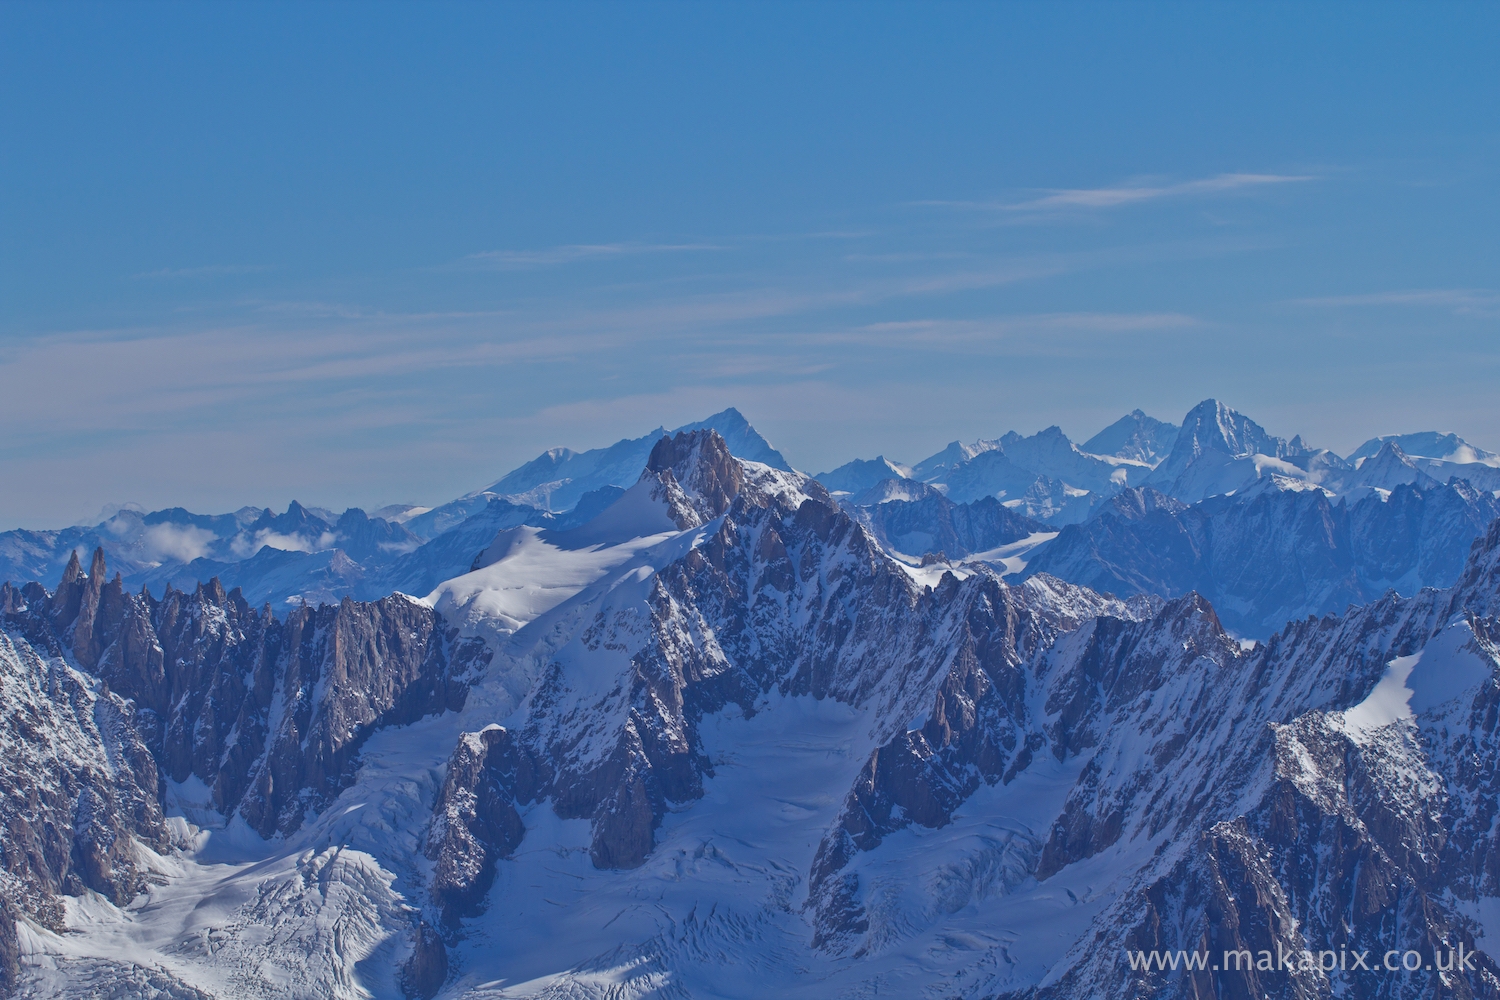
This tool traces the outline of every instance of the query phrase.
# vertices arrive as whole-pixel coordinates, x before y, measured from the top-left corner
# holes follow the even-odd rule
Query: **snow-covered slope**
[[[1455,434],[1450,433],[1444,434],[1430,431],[1410,434],[1379,436],[1367,441],[1349,455],[1349,461],[1357,464],[1376,455],[1387,442],[1393,443],[1407,455],[1429,460],[1458,464],[1480,464],[1500,468],[1500,455],[1477,447]]]
[[[1039,528],[995,497],[964,505],[936,495],[845,508],[814,479],[734,456],[722,436],[701,429],[655,440],[637,477],[590,516],[565,523],[487,504],[464,568],[425,595],[273,613],[214,583],[155,599],[109,578],[104,555],[67,566],[56,589],[0,587],[2,732],[32,748],[67,745],[48,759],[0,754],[6,789],[45,785],[58,844],[110,844],[124,888],[66,881],[94,855],[10,850],[20,795],[11,796],[0,870],[37,888],[0,911],[0,952],[26,996],[68,997],[102,983],[144,996],[457,997],[1378,997],[1431,995],[1427,970],[1364,979],[1341,970],[1143,968],[1127,950],[1412,950],[1432,965],[1461,944],[1474,966],[1446,972],[1446,996],[1495,995],[1500,973],[1487,950],[1500,932],[1500,791],[1492,774],[1500,703],[1500,521],[1479,533],[1452,585],[1290,624],[1260,645],[1241,641],[1200,593],[1122,600],[1041,572],[1009,584],[981,558],[1035,544]],[[1192,506],[1150,490],[1120,491],[1110,521],[1120,540],[1153,517],[1180,534],[1188,566],[1203,565],[1195,519],[1265,539],[1275,569],[1334,564],[1347,543],[1372,574],[1424,572],[1436,538],[1480,509],[1488,495],[1456,483],[1336,504],[1304,476],[1284,475]],[[930,521],[964,548],[999,543],[961,563],[895,558]],[[1151,537],[1134,537],[1120,572],[1175,567]],[[1240,421],[1215,419],[1224,448],[1271,448]],[[79,810],[92,782],[115,788],[115,804]]]
[[[1153,467],[1169,455],[1175,443],[1179,430],[1177,425],[1155,419],[1137,408],[1081,445],[1083,451],[1094,455],[1111,456],[1142,462]]]
[[[884,481],[894,479],[898,480],[912,478],[912,470],[889,461],[881,455],[872,460],[854,460],[829,472],[819,473],[815,478],[834,494],[856,495],[864,493]]]
[[[670,432],[662,427],[637,439],[624,439],[606,448],[578,452],[557,447],[449,506],[437,508],[410,521],[413,530],[421,533],[432,525],[451,526],[455,521],[449,508],[456,507],[467,517],[474,502],[499,496],[550,511],[570,510],[584,494],[605,487],[627,487],[635,482],[658,440],[675,434],[710,429],[719,433],[735,456],[787,472],[792,467],[733,407]]]
[[[1105,592],[1176,597],[1195,591],[1212,600],[1221,618],[1238,634],[1263,638],[1295,619],[1322,615],[1376,599],[1392,589],[1409,596],[1426,587],[1451,586],[1458,578],[1471,544],[1500,513],[1500,500],[1463,483],[1439,486],[1400,485],[1385,495],[1371,495],[1354,503],[1335,502],[1327,493],[1300,480],[1266,477],[1255,490],[1187,505],[1147,487],[1122,493],[1087,523],[1064,527],[1055,540],[1031,555],[1026,572],[1046,573]]]

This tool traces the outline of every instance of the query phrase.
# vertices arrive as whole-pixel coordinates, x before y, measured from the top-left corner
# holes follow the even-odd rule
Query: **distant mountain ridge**
[[[959,503],[991,495],[1028,516],[1059,524],[1083,521],[1105,501],[1127,487],[1147,485],[1187,503],[1243,491],[1271,477],[1315,485],[1330,493],[1358,499],[1372,491],[1387,493],[1405,482],[1431,487],[1459,477],[1486,491],[1500,490],[1500,455],[1475,447],[1454,434],[1430,432],[1372,438],[1347,460],[1327,449],[1308,446],[1299,435],[1286,439],[1274,436],[1249,417],[1212,398],[1195,405],[1178,426],[1134,410],[1079,446],[1054,425],[1027,437],[1014,432],[966,444],[955,441],[936,454],[911,465],[887,459],[855,460],[816,477],[836,493],[857,497],[873,489],[884,478],[905,478],[927,483]]]
[[[127,589],[102,552],[70,557],[57,586],[0,587],[0,992],[42,1000],[144,996],[157,1000],[647,998],[928,996],[972,1000],[1142,1000],[1491,997],[1500,978],[1490,931],[1500,934],[1500,517],[1490,520],[1455,561],[1454,542],[1494,513],[1497,497],[1460,480],[1337,496],[1306,478],[1259,470],[1247,487],[1188,504],[1149,486],[1124,486],[1083,521],[1055,531],[990,495],[958,504],[929,484],[887,479],[874,493],[836,499],[816,479],[735,457],[714,430],[658,438],[632,484],[596,490],[565,516],[493,497],[480,514],[407,554],[489,540],[428,596],[267,609],[218,580],[156,596]],[[1228,623],[1431,574],[1452,582],[1299,619],[1252,643]],[[303,507],[222,523],[241,539],[332,534],[344,517]],[[1211,467],[1278,448],[1216,410],[1194,433]],[[1228,964],[1223,955],[1317,954],[1416,956],[1372,975],[1311,962]],[[1042,560],[1113,575],[1141,594],[1103,593],[1040,569]],[[1057,536],[1018,567],[1006,559],[1041,536]]]
[[[36,580],[55,587],[71,557],[102,549],[130,587],[189,589],[214,577],[241,590],[253,604],[269,602],[278,608],[336,603],[346,596],[373,600],[397,591],[423,596],[440,582],[462,572],[499,529],[524,524],[563,527],[589,520],[639,477],[656,442],[671,435],[660,428],[650,434],[581,453],[562,448],[550,450],[492,484],[441,507],[425,511],[398,505],[389,518],[373,517],[354,507],[338,515],[292,501],[284,513],[250,506],[227,515],[200,515],[178,508],[152,512],[124,509],[97,525],[49,531],[18,530],[0,533],[0,580]],[[785,459],[732,407],[672,433],[711,428],[719,432],[737,457],[789,472]]]
[[[1187,413],[1180,426],[1133,411],[1079,446],[1055,426],[1027,436],[1014,432],[966,445],[956,442],[912,466],[884,459],[856,460],[817,478],[892,550],[914,559],[938,552],[957,559],[1015,542],[1013,529],[966,527],[999,524],[996,512],[979,513],[975,504],[999,505],[1013,524],[1030,524],[1027,537],[1041,538],[1068,525],[1094,525],[1121,492],[1146,486],[1189,507],[1212,498],[1222,511],[1264,495],[1316,489],[1333,506],[1383,500],[1405,485],[1424,497],[1436,496],[1452,481],[1472,486],[1471,512],[1446,534],[1430,538],[1422,558],[1447,570],[1391,576],[1390,586],[1443,585],[1500,481],[1500,458],[1453,435],[1432,432],[1371,438],[1350,462],[1328,451],[1271,435],[1252,419],[1215,400],[1205,400]],[[225,515],[199,515],[177,507],[152,513],[124,509],[94,527],[0,533],[0,578],[57,584],[71,555],[102,549],[130,587],[189,589],[216,577],[257,605],[267,602],[278,608],[375,599],[397,592],[422,595],[466,569],[499,532],[523,525],[557,531],[584,524],[636,482],[657,442],[672,436],[659,430],[592,451],[551,450],[481,489],[435,509],[391,507],[384,518],[353,509],[337,514],[293,502],[281,513],[253,506]],[[735,456],[787,473],[791,466],[737,411],[731,407],[674,433],[714,428]],[[1125,583],[1106,580],[1098,566],[1061,556],[1072,534],[1007,560],[1108,589]],[[1324,606],[1316,601],[1263,607],[1254,613],[1226,612],[1239,627],[1262,633],[1279,623],[1278,614]],[[1181,581],[1162,578],[1139,591],[1167,596],[1181,592]]]

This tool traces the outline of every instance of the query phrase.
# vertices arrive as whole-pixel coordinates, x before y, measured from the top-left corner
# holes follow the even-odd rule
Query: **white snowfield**
[[[1127,707],[1160,725],[1132,742],[1059,759],[1043,752],[1009,783],[980,786],[939,829],[908,825],[856,859],[869,924],[858,950],[814,949],[808,881],[815,855],[870,755],[893,733],[922,726],[941,675],[919,690],[886,691],[856,707],[829,698],[764,696],[749,719],[734,705],[704,720],[700,732],[713,770],[698,800],[674,804],[644,864],[630,871],[598,870],[590,861],[588,821],[559,819],[547,801],[525,809],[526,838],[499,870],[484,914],[467,921],[452,948],[444,998],[611,1000],[986,996],[1053,983],[1089,949],[1096,926],[1162,848],[1167,835],[1128,837],[1039,881],[1037,860],[1085,767],[1098,763],[1107,783],[1150,768],[1154,740],[1212,697],[1219,667],[1205,657],[1187,658],[1184,670]],[[79,984],[141,967],[216,998],[396,998],[432,867],[422,848],[447,760],[463,733],[522,723],[535,682],[550,664],[560,664],[580,705],[617,685],[647,633],[628,624],[648,617],[655,576],[713,536],[718,521],[681,531],[643,479],[597,520],[567,533],[522,526],[500,532],[471,572],[444,582],[423,599],[454,624],[489,641],[496,656],[461,710],[379,731],[364,746],[355,783],[287,840],[263,840],[236,817],[225,824],[197,782],[172,787],[169,799],[177,848],[167,855],[142,855],[160,881],[124,909],[91,894],[70,903],[63,936],[28,925],[22,936],[30,997],[72,997]],[[1371,694],[1337,720],[1357,740],[1395,725],[1416,726],[1492,678],[1496,664],[1476,649],[1468,624],[1460,620],[1420,653],[1394,660]],[[1054,535],[1043,532],[954,566],[901,567],[918,586],[940,587],[944,574],[1018,573],[1030,551]],[[1050,685],[1075,653],[1073,638],[1034,663],[1026,708],[1049,726],[1063,710]],[[1195,758],[1175,764],[1162,787],[1186,790],[1207,765]],[[614,620],[617,649],[587,646],[582,633],[595,620]],[[745,462],[757,487],[787,493],[796,478]],[[1044,599],[1055,582],[1039,579],[1020,585]],[[1215,746],[1227,745],[1238,722],[1226,719]]]
[[[1414,654],[1391,659],[1377,685],[1363,701],[1343,713],[1343,726],[1355,740],[1368,741],[1381,729],[1429,715],[1468,694],[1470,702],[1480,686],[1491,680],[1495,665],[1475,646],[1473,629],[1468,621],[1458,617],[1439,636]]]

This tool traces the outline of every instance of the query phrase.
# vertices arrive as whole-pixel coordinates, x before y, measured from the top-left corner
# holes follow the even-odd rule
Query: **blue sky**
[[[1346,452],[1373,434],[1439,428],[1500,449],[1500,249],[1500,67],[1496,5],[792,4],[11,5],[0,5],[0,481],[0,527],[71,524],[113,501],[214,510],[300,501],[334,506],[443,501],[487,482],[549,446],[591,447],[736,405],[800,468],[817,472],[859,455],[915,461],[950,441],[1059,425],[1079,441],[1133,406],[1172,420],[1213,394],[1278,432]]]

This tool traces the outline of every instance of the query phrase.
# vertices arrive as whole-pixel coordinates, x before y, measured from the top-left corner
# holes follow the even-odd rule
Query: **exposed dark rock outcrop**
[[[435,817],[427,838],[426,855],[436,863],[428,892],[449,927],[477,912],[495,876],[495,862],[515,849],[524,837],[524,827],[515,807],[516,799],[528,800],[536,794],[529,759],[520,752],[513,735],[500,726],[492,726],[478,733],[464,734],[450,757],[443,787],[434,804]]]
[[[169,589],[162,598],[124,592],[119,575],[109,580],[102,551],[96,550],[86,575],[75,555],[52,595],[38,584],[0,587],[0,757],[0,883],[6,903],[0,910],[0,984],[16,981],[15,922],[21,915],[60,930],[59,896],[94,891],[123,906],[142,890],[148,877],[135,844],[167,850],[159,773],[181,782],[195,775],[213,790],[214,804],[226,814],[237,811],[263,836],[289,833],[339,793],[352,778],[359,748],[374,730],[462,706],[470,678],[489,658],[483,643],[462,640],[430,609],[400,595],[375,602],[298,609],[281,621],[213,580],[189,594]],[[435,960],[425,960],[412,982],[431,983]]]
[[[667,498],[670,515],[680,528],[696,527],[723,514],[740,490],[744,480],[743,466],[730,453],[725,441],[713,431],[694,431],[661,438],[652,449],[643,478],[655,477],[659,483],[658,491]]]
[[[1125,713],[1084,711],[1078,751],[1091,754],[1035,870],[1044,879],[1117,844],[1161,836],[1161,844],[1134,885],[1098,917],[1090,946],[1062,976],[1027,997],[1488,997],[1500,996],[1500,970],[1476,938],[1474,906],[1500,891],[1500,851],[1495,847],[1500,791],[1493,762],[1500,749],[1500,631],[1490,614],[1500,578],[1499,524],[1477,540],[1458,587],[1403,599],[1393,594],[1344,616],[1298,621],[1255,650],[1239,651],[1221,639],[1222,652],[1195,663],[1161,656],[1176,644],[1158,643],[1108,659],[1118,678],[1136,677],[1161,691],[1201,689],[1211,694],[1184,712],[1177,701],[1156,708],[1127,699]],[[1436,677],[1468,677],[1427,703],[1408,693],[1419,715],[1353,713],[1398,660],[1419,671],[1428,659]],[[1211,964],[1201,969],[1131,967],[1126,951],[1206,954]],[[1371,972],[1316,967],[1327,952],[1365,955]],[[1167,758],[1133,749],[1122,725],[1152,736]],[[1382,964],[1387,953],[1407,957],[1418,966],[1394,970]],[[1125,631],[1158,629],[1159,619]],[[1229,966],[1225,954],[1250,955]],[[1471,960],[1454,968],[1460,948]]]
[[[661,493],[687,526],[719,521],[701,543],[657,573],[643,609],[601,607],[581,637],[589,655],[633,650],[617,684],[600,692],[579,688],[559,663],[541,678],[531,696],[525,723],[512,734],[496,730],[465,737],[450,768],[464,792],[445,791],[443,799],[460,803],[458,815],[478,815],[482,801],[524,804],[549,799],[559,816],[591,820],[593,863],[606,869],[641,865],[669,806],[697,799],[712,768],[696,733],[700,718],[733,703],[748,716],[771,690],[880,707],[889,713],[893,730],[933,689],[950,663],[958,662],[931,722],[932,740],[968,747],[985,759],[995,777],[1033,749],[972,723],[973,712],[1004,714],[1013,670],[1023,656],[1105,608],[1125,615],[1126,606],[1057,582],[1014,589],[985,574],[962,582],[949,574],[937,588],[924,587],[882,553],[874,538],[812,482],[734,473],[720,444],[708,438],[663,441],[646,476],[682,491]],[[510,834],[454,822],[455,812],[442,802],[433,840],[450,843],[456,880],[444,875],[438,892],[468,907],[486,883],[485,864],[503,853]],[[481,737],[505,748],[507,774],[494,795],[474,763],[481,757]],[[949,776],[932,782],[931,822],[954,798],[936,790]]]
[[[413,932],[412,953],[400,972],[402,992],[408,997],[430,1000],[441,988],[448,975],[449,965],[445,945],[438,932],[424,921],[419,923]]]
[[[161,852],[168,848],[168,838],[160,807],[157,766],[137,732],[134,705],[58,659],[41,654],[21,637],[0,633],[0,839],[0,986],[14,986],[19,966],[15,922],[23,916],[61,931],[59,896],[95,892],[123,906],[145,887],[149,874],[136,847],[137,841]]]
[[[142,731],[167,776],[180,782],[195,774],[212,789],[215,805],[227,814],[237,809],[264,836],[296,830],[309,809],[316,811],[343,787],[361,743],[376,729],[462,706],[468,674],[489,656],[481,644],[460,642],[433,611],[399,595],[368,603],[350,602],[293,610],[283,621],[212,580],[190,593],[169,589],[159,601],[148,592],[123,594],[118,576],[106,585],[102,553],[96,552],[92,572],[83,577],[71,565],[58,589],[31,617],[45,618],[81,666],[136,703]]]

